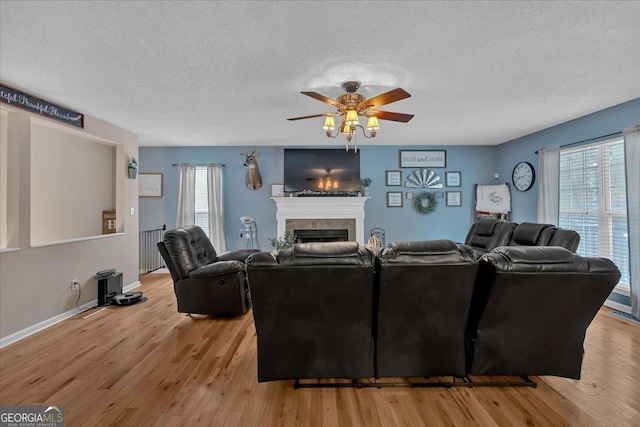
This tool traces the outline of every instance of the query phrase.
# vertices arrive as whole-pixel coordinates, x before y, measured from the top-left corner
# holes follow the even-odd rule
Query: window
[[[626,192],[623,138],[562,150],[560,156],[560,213],[559,227],[577,231],[582,236],[577,253],[583,256],[609,258],[617,265],[622,274],[620,284],[629,287],[629,261]]]
[[[195,176],[195,225],[199,225],[210,239],[209,228],[209,212],[207,174],[207,166],[197,166]]]

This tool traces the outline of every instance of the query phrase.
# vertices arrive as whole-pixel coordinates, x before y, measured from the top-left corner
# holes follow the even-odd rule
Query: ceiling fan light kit
[[[358,128],[362,130],[362,134],[367,138],[374,138],[380,126],[379,119],[406,123],[415,117],[411,114],[398,113],[375,110],[375,108],[410,97],[409,93],[400,88],[395,89],[366,100],[362,95],[355,93],[360,86],[360,82],[354,81],[347,81],[341,84],[346,93],[340,96],[335,100],[329,98],[315,92],[300,92],[303,94],[326,103],[336,108],[337,113],[326,113],[287,119],[291,121],[319,117],[325,117],[323,128],[326,132],[326,137],[335,138],[341,134],[345,135],[347,141],[345,147],[348,152],[350,143],[356,134]],[[336,128],[334,116],[343,116],[339,130],[334,134]],[[360,116],[367,117],[366,129],[360,123]],[[357,152],[357,143],[354,142],[354,152]]]

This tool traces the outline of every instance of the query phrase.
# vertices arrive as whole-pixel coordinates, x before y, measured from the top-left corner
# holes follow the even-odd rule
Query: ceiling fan
[[[405,123],[410,121],[415,115],[376,110],[377,108],[412,96],[400,87],[368,99],[356,92],[360,86],[360,81],[346,81],[341,84],[346,93],[334,100],[318,93],[305,91],[301,93],[328,104],[336,108],[337,112],[316,114],[314,115],[291,118],[287,119],[291,121],[320,117],[325,117],[323,128],[326,132],[326,137],[335,138],[341,133],[346,135],[347,143],[346,147],[348,150],[349,143],[357,128],[361,129],[366,138],[374,138],[380,126],[378,119]],[[334,116],[342,117],[342,123],[337,133],[332,132],[336,129]],[[359,122],[359,116],[367,117],[367,125],[368,135],[363,126]]]

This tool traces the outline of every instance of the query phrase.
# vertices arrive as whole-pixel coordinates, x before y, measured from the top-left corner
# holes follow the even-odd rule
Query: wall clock
[[[518,162],[514,168],[512,174],[512,181],[515,188],[519,191],[523,192],[529,190],[533,185],[535,181],[535,171],[533,166],[528,162]]]

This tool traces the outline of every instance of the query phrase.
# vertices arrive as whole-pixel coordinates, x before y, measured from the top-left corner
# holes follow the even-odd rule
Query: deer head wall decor
[[[245,160],[244,164],[248,169],[245,178],[245,183],[248,189],[252,190],[256,190],[260,188],[262,184],[261,176],[259,171],[259,167],[256,159],[260,156],[260,152],[256,153],[256,150],[254,150],[250,153],[246,153],[242,150],[241,156],[245,156]]]

